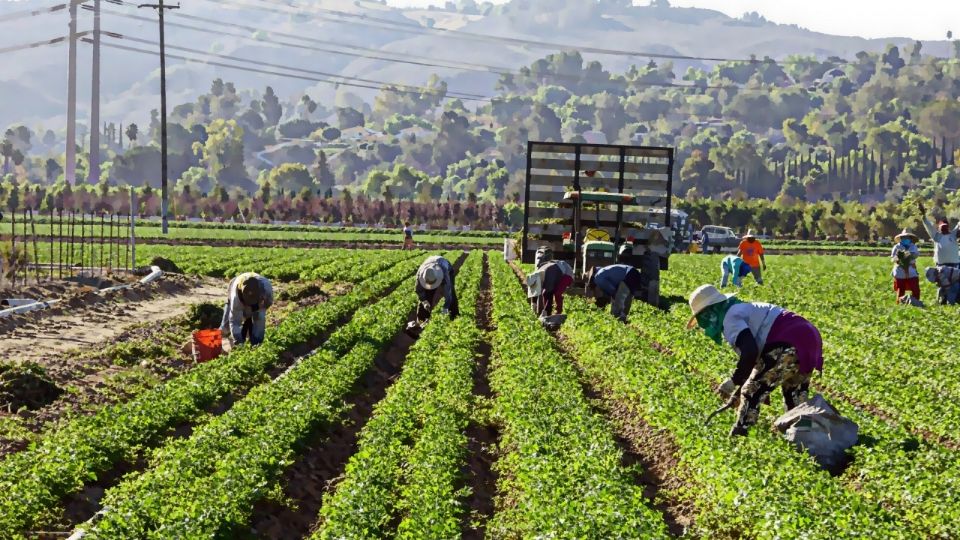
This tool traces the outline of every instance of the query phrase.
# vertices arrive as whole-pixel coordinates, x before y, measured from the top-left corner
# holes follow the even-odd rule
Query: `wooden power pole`
[[[158,0],[158,4],[140,4],[138,8],[149,8],[157,10],[159,18],[160,57],[161,75],[161,192],[161,212],[162,234],[168,234],[168,165],[167,132],[166,93],[165,57],[164,10],[169,9],[179,9],[179,3],[175,6],[165,5],[163,0]]]

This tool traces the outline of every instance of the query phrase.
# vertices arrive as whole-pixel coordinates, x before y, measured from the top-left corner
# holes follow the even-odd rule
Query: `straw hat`
[[[442,282],[443,274],[439,264],[434,263],[426,267],[419,276],[420,284],[425,290],[434,290],[438,288]]]
[[[687,325],[688,329],[693,328],[696,323],[696,316],[706,309],[711,306],[725,301],[734,296],[734,294],[725,294],[720,292],[714,285],[707,284],[699,287],[690,295],[689,304],[693,314]]]
[[[756,234],[754,229],[748,229],[747,233],[744,235],[743,239],[755,238]]]
[[[900,242],[898,241],[904,237],[908,237],[916,244],[919,240],[918,236],[909,231],[908,229],[904,228],[901,233],[894,237],[894,241]]]

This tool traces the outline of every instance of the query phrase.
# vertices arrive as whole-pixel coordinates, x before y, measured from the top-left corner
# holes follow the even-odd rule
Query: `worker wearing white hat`
[[[721,384],[717,391],[726,398],[740,387],[740,401],[737,420],[731,431],[731,435],[745,435],[750,427],[757,422],[760,405],[778,385],[782,387],[785,407],[788,411],[806,401],[811,374],[815,370],[822,370],[822,340],[819,332],[808,320],[773,304],[743,302],[734,295],[723,294],[714,285],[704,285],[692,292],[689,302],[693,315],[688,324],[688,329],[699,325],[710,338],[720,345],[724,340],[737,351],[740,357],[733,375]]]
[[[417,315],[418,320],[427,321],[433,309],[439,302],[440,298],[444,299],[443,311],[455,319],[459,314],[458,302],[455,289],[455,270],[450,262],[441,256],[431,256],[426,259],[418,269],[416,283],[416,292],[420,302]]]

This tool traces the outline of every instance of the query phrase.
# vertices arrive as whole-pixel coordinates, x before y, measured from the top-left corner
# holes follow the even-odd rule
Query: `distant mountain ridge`
[[[877,52],[890,43],[904,45],[913,41],[905,38],[867,39],[829,35],[755,19],[737,19],[707,9],[630,6],[629,0],[514,0],[483,13],[394,8],[370,1],[332,0],[240,0],[234,1],[190,0],[168,16],[167,44],[261,62],[259,70],[279,71],[262,65],[281,65],[374,80],[420,85],[434,72],[447,80],[452,91],[491,95],[498,75],[455,67],[465,62],[515,70],[557,49],[546,46],[533,46],[470,38],[460,32],[564,44],[571,50],[583,46],[663,54],[731,58],[770,57],[778,59],[797,53],[851,59],[861,50]],[[0,77],[0,128],[18,122],[61,130],[65,114],[67,45],[57,45],[1,55],[5,62]],[[282,99],[293,100],[306,91],[319,103],[331,105],[372,98],[376,91],[235,70],[170,58],[168,66],[168,90],[172,106],[206,92],[215,77],[234,82],[240,92],[273,86]],[[102,121],[145,123],[160,100],[157,56],[103,47]],[[0,34],[0,48],[47,39],[68,33],[66,9],[52,14],[0,23],[0,28],[17,28]],[[104,2],[103,30],[150,41],[157,41],[156,24],[129,17],[155,18],[154,12]],[[446,68],[321,52],[315,49],[335,49],[322,41],[382,51],[382,56],[432,59]],[[89,108],[90,44],[79,44],[78,118],[85,123]],[[643,56],[585,54],[586,60],[599,60],[607,71],[618,72],[649,60]],[[924,53],[943,56],[953,54],[950,41],[924,42]],[[104,43],[155,51],[152,45],[104,37]],[[21,2],[1,2],[0,16],[30,8]],[[710,62],[674,61],[678,76],[689,66],[710,67]],[[91,29],[91,12],[80,9],[79,32]],[[264,39],[305,45],[309,48],[295,48],[267,43]],[[212,19],[231,26],[198,22],[189,17]],[[207,28],[207,33],[184,29],[176,24]],[[364,19],[333,14],[330,10],[368,17]],[[303,37],[314,41],[277,36],[274,32]],[[167,54],[195,56],[170,48]],[[209,58],[217,62],[236,63],[226,59]],[[371,55],[353,48],[350,53]]]

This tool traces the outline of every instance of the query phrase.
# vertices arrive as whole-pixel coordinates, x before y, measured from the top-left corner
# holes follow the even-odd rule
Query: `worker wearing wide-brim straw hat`
[[[919,251],[917,245],[918,237],[905,227],[901,233],[894,237],[894,245],[891,252],[891,259],[894,264],[891,274],[894,280],[893,287],[899,303],[909,291],[916,300],[920,300],[919,274],[916,265],[916,261],[919,257]]]
[[[452,264],[442,256],[430,256],[422,263],[418,270],[416,278],[416,293],[420,302],[417,314],[417,320],[426,321],[430,316],[433,309],[439,302],[442,297],[444,301],[443,310],[452,318],[459,316],[459,310],[455,287],[455,278],[456,272]]]
[[[736,420],[730,435],[745,435],[758,419],[760,405],[777,386],[781,386],[786,410],[794,408],[807,400],[810,378],[814,370],[822,370],[823,363],[821,335],[815,326],[801,316],[773,304],[744,302],[734,295],[721,293],[714,285],[703,285],[691,293],[689,302],[693,315],[687,325],[689,329],[698,326],[718,345],[725,341],[739,353],[739,360],[732,376],[720,385],[718,392],[726,398],[740,388],[740,402]]]
[[[763,246],[756,237],[754,230],[750,229],[743,237],[738,247],[737,256],[741,258],[750,268],[752,274],[758,284],[763,284],[761,269],[765,272],[766,266]]]

